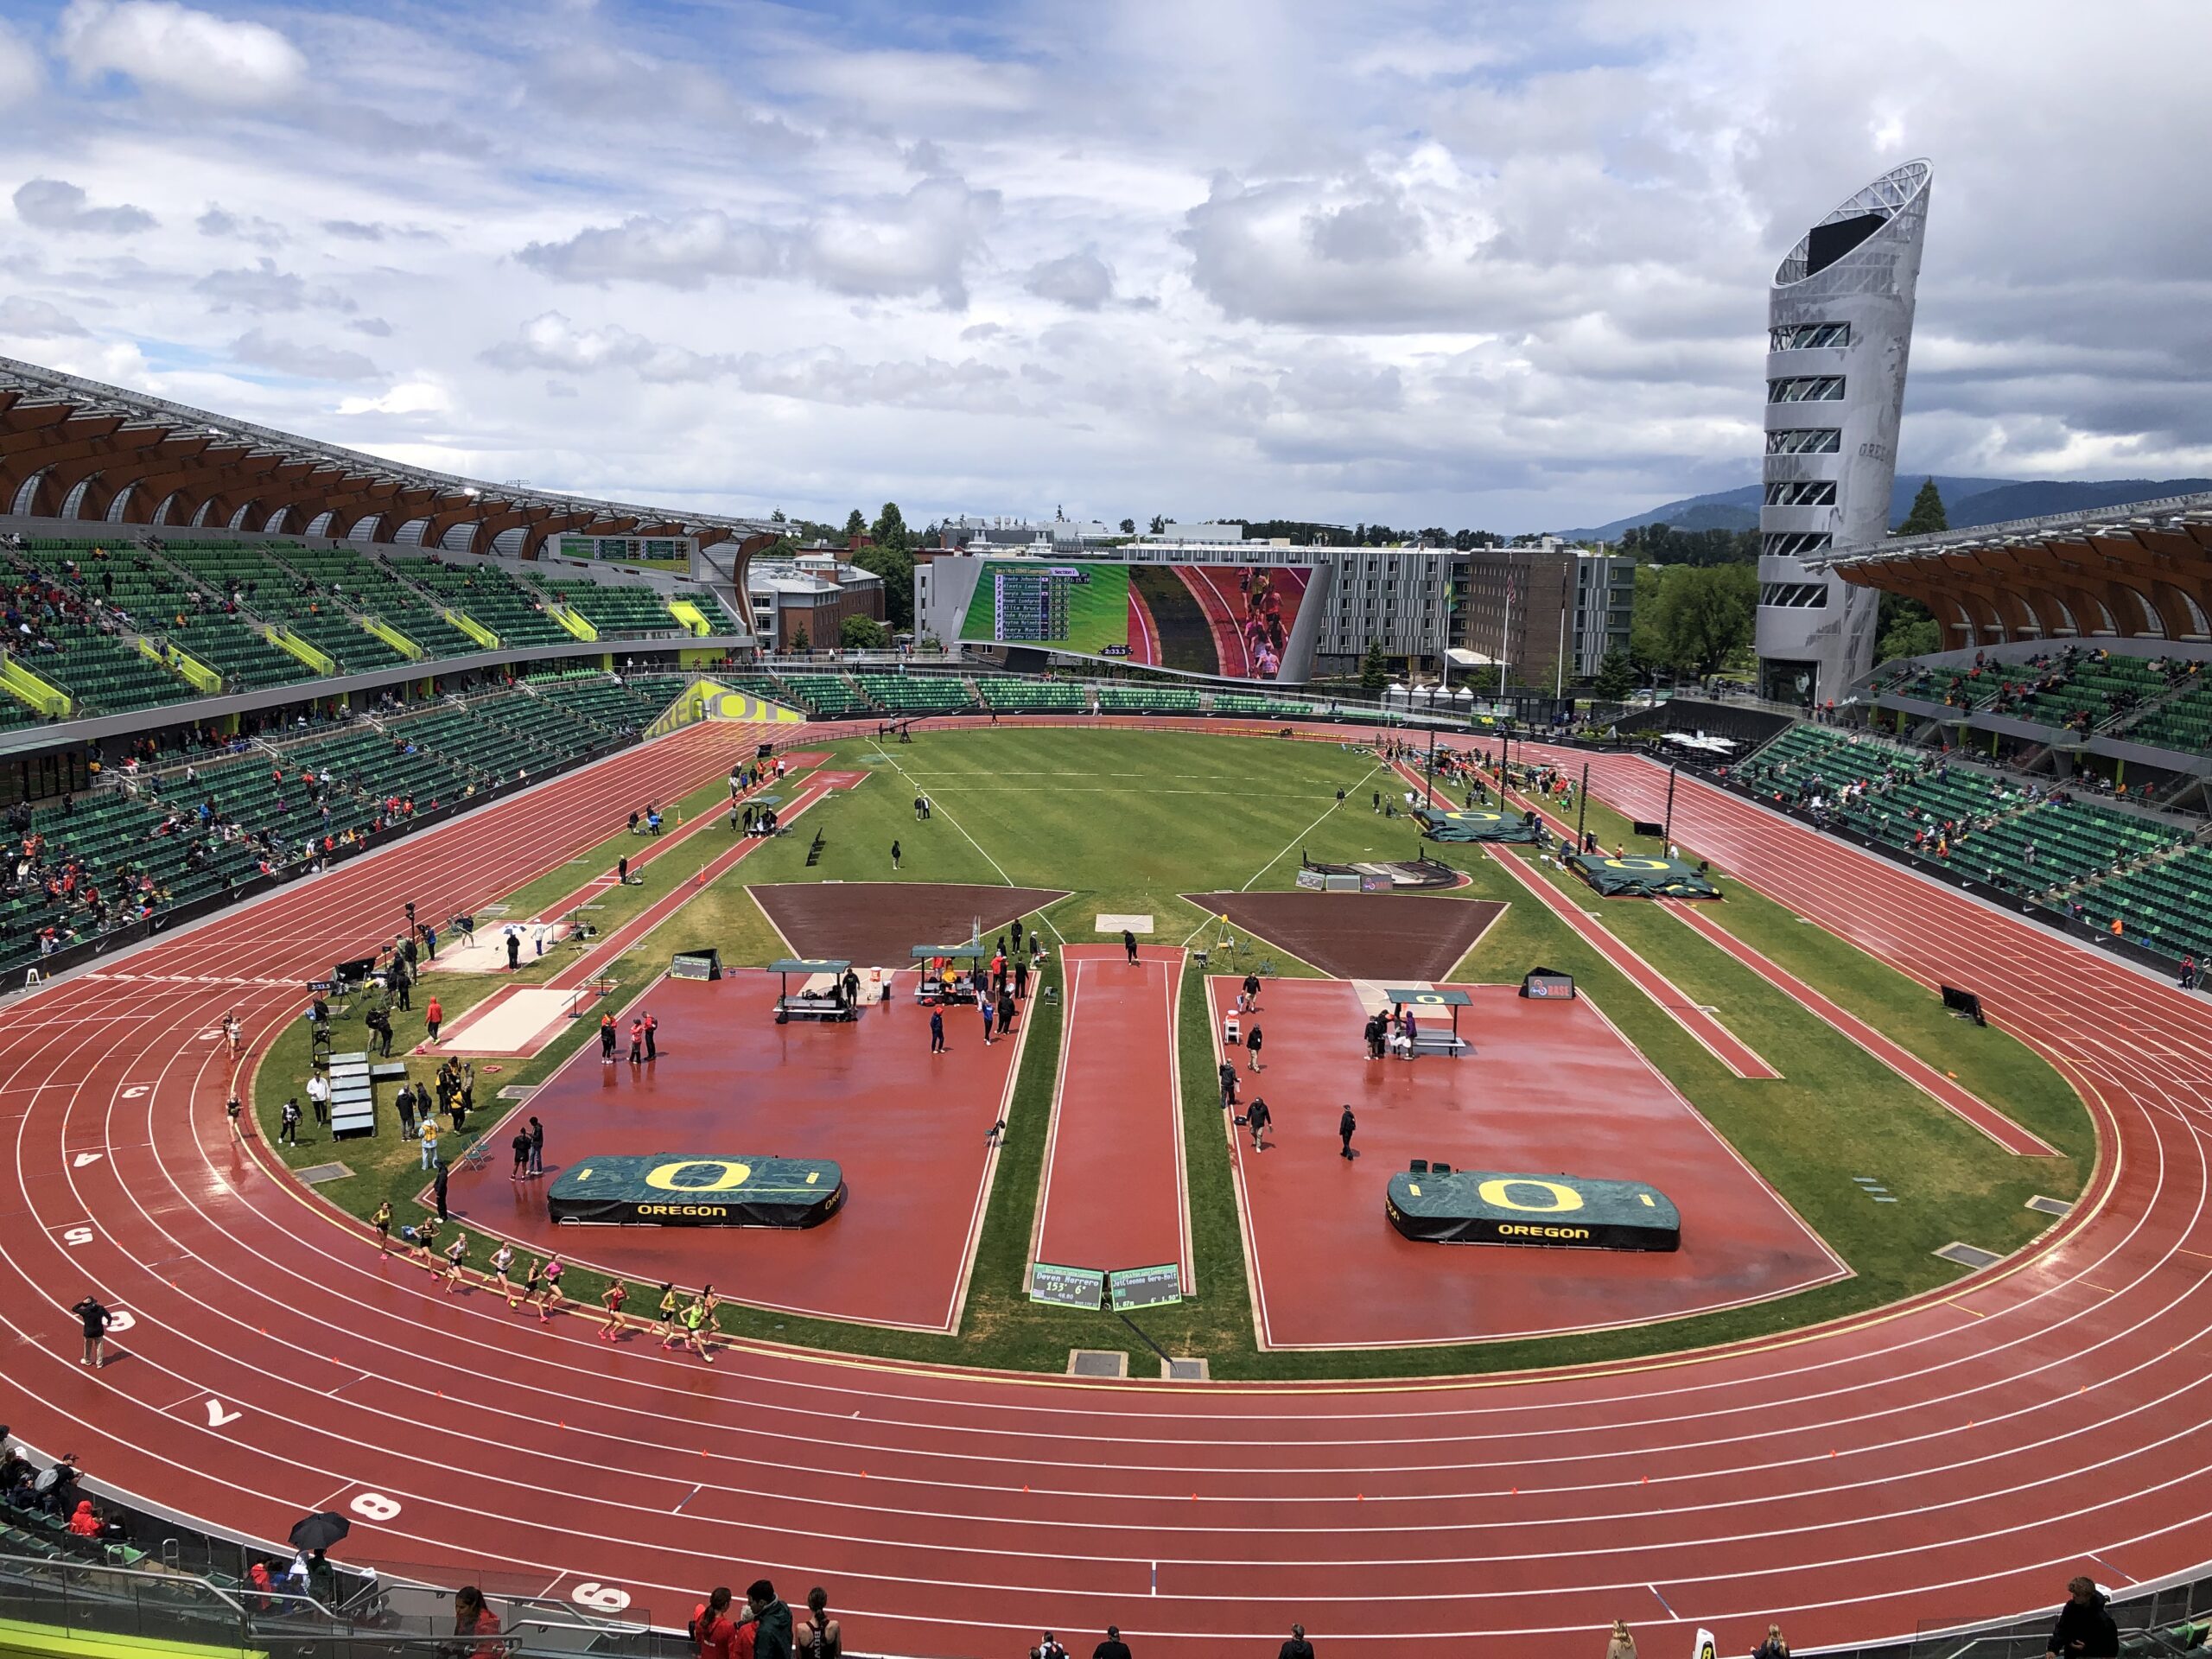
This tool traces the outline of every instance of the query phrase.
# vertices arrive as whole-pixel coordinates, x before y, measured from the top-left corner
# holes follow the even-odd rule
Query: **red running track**
[[[1134,965],[1119,945],[1064,945],[1066,998],[1061,1058],[1031,1251],[1032,1261],[1103,1270],[1178,1264],[1185,1295],[1195,1288],[1179,1084],[1176,1063],[1176,1007],[1185,953],[1179,948],[1141,946]]]
[[[2072,1217],[2018,1259],[1875,1315],[1679,1360],[1395,1388],[1097,1386],[739,1350],[715,1366],[597,1342],[580,1319],[519,1332],[488,1297],[442,1298],[420,1271],[391,1268],[222,1128],[220,1042],[200,1035],[234,994],[261,1023],[297,1009],[292,982],[343,948],[391,932],[402,897],[459,911],[594,844],[648,786],[665,794],[728,765],[753,734],[709,726],[634,749],[156,944],[105,974],[73,977],[0,1010],[0,1126],[14,1155],[0,1208],[0,1358],[17,1431],[132,1493],[271,1539],[303,1510],[380,1496],[346,1552],[561,1593],[594,1579],[677,1624],[699,1587],[765,1570],[784,1588],[830,1585],[855,1651],[977,1656],[1116,1620],[1151,1656],[1267,1655],[1294,1618],[1334,1652],[1394,1653],[1421,1639],[1501,1656],[1583,1655],[1615,1616],[1664,1647],[1702,1623],[1739,1653],[1777,1616],[1801,1647],[2051,1604],[2076,1570],[2124,1586],[2200,1565],[2212,1516],[2207,1122],[2212,1008],[2105,957],[1723,793],[1686,781],[1675,800],[1681,834],[1751,881],[1922,979],[1974,986],[1993,1020],[2047,1052],[2088,1094],[2103,1155]],[[92,1282],[134,1316],[121,1363],[83,1372],[68,1307]],[[1592,768],[1601,795],[1649,817],[1665,772],[1635,757],[1604,757]]]

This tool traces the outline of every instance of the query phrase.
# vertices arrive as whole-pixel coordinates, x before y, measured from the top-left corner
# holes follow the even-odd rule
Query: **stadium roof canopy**
[[[2071,514],[2051,515],[1838,549],[1821,562],[1847,581],[1922,601],[1944,627],[1946,648],[2043,638],[2094,637],[2203,641],[2212,638],[2212,493],[2197,493]]]
[[[776,531],[768,522],[598,499],[442,474],[300,437],[7,358],[0,358],[0,512],[130,525],[196,526],[322,536],[462,552],[535,554],[547,537],[563,531],[609,535],[695,535],[703,545]]]

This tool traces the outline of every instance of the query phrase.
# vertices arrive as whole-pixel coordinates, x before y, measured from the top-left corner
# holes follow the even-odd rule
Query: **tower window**
[[[1772,379],[1768,382],[1769,404],[1779,404],[1841,400],[1845,394],[1845,378],[1840,376],[1805,376]]]
[[[1790,532],[1769,534],[1763,537],[1761,550],[1764,556],[1801,558],[1827,551],[1833,538],[1827,532]]]
[[[1837,499],[1837,486],[1834,480],[1770,482],[1765,486],[1764,505],[1770,506],[1834,505]]]
[[[1837,429],[1795,429],[1770,431],[1767,435],[1766,453],[1770,454],[1833,454],[1840,452],[1840,431]]]
[[[1819,322],[1774,327],[1770,329],[1770,351],[1776,352],[1804,349],[1847,347],[1851,342],[1850,324],[1843,322]]]

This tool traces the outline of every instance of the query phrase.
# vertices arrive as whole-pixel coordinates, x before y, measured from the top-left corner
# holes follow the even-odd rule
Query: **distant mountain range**
[[[2088,511],[2169,496],[2212,491],[2212,479],[2127,480],[2094,481],[2025,480],[1934,475],[1951,528],[1967,528],[2048,514]],[[1558,532],[1570,540],[1617,540],[1627,529],[1662,522],[1676,530],[1755,530],[1764,486],[1757,485],[1686,499],[1594,528]],[[1892,489],[1890,521],[1892,530],[1902,523],[1927,474],[1899,475]]]

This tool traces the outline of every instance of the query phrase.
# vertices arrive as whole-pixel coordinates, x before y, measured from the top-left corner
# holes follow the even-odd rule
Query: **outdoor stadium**
[[[1292,512],[1220,525],[1021,520],[1022,542],[789,513],[727,467],[715,421],[806,427],[830,494],[878,493],[883,444],[963,479],[950,410],[1019,379],[935,369],[858,385],[837,351],[794,364],[537,314],[528,398],[342,397],[294,419],[284,380],[354,371],[267,346],[317,319],[382,353],[334,257],[314,288],[208,286],[241,378],[144,348],[0,357],[0,802],[13,855],[0,901],[0,1651],[29,1654],[1039,1658],[1396,1653],[1986,1659],[2182,1654],[2212,1633],[2207,1359],[2212,933],[2212,493],[1892,533],[1915,307],[1936,305],[1935,168],[1884,143],[1761,227],[1769,348],[1732,419],[1763,474],[1734,548],[1738,632],[1700,683],[1608,696],[1574,605],[1630,556],[1640,603],[1715,562],[1647,557],[1666,535],[1373,539]],[[879,236],[837,221],[756,237],[721,213],[556,245],[534,227],[512,280],[662,285],[671,316],[715,282],[810,283],[867,329],[901,307],[964,317],[988,260],[901,286],[882,274],[926,236],[905,207]],[[76,0],[22,48],[29,98],[191,98],[169,69],[212,41],[235,95],[335,48],[305,15]],[[851,135],[729,110],[671,71],[665,109],[762,176]],[[22,240],[167,236],[174,218],[39,174],[16,199]],[[445,231],[232,217],[210,229],[307,270],[306,246],[435,261]],[[1063,259],[1010,285],[1078,327],[1171,327],[1125,256],[1101,288]],[[1295,234],[1382,294],[1421,238],[1313,209]],[[0,308],[0,341],[19,340],[73,284],[124,302],[45,247]],[[864,19],[836,59],[883,67],[947,49]],[[1329,314],[1320,289],[1211,302],[1224,322]],[[671,471],[658,419],[603,375],[671,397],[699,443]],[[1357,448],[1311,406],[1261,449]],[[532,214],[579,188],[545,156],[524,168]],[[1222,226],[1195,211],[1176,238],[1202,277]],[[848,93],[787,61],[790,114]],[[953,182],[944,155],[906,152],[917,200]],[[1376,617],[1371,667],[1320,649]],[[1212,387],[1203,421],[1274,418]],[[276,91],[245,120],[315,123]],[[1556,652],[1525,672],[1531,607]],[[1277,212],[1217,182],[1208,209]],[[1495,578],[1495,650],[1469,596]]]

